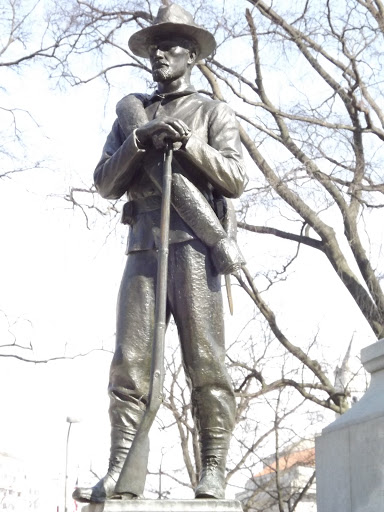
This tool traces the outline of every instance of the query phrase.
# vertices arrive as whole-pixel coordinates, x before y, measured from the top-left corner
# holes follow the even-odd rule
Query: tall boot
[[[195,491],[195,497],[199,499],[225,499],[225,488],[226,460],[228,452],[231,432],[221,428],[211,428],[203,430],[200,434],[200,440],[202,468],[199,483]]]
[[[125,430],[121,427],[116,427],[112,426],[111,431],[111,446],[108,470],[105,476],[99,480],[99,482],[92,487],[77,487],[73,493],[73,498],[79,502],[92,502],[101,503],[113,496],[116,484],[133,440],[134,435],[130,432]]]
[[[109,392],[110,398],[110,402],[109,413],[111,425],[111,444],[108,470],[105,476],[94,486],[89,488],[81,487],[76,488],[73,493],[73,497],[76,501],[83,502],[92,502],[101,503],[114,496],[115,487],[118,480],[125,461],[144,411],[145,405],[139,401],[127,396],[124,396],[115,389],[110,388]],[[149,453],[149,443],[144,449],[146,457]],[[128,492],[124,497],[128,499]]]

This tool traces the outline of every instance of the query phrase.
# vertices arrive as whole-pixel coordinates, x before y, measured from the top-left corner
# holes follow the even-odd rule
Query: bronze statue
[[[156,297],[157,263],[162,195],[162,176],[165,147],[171,145],[173,150],[167,293],[167,319],[172,314],[177,326],[187,380],[191,390],[193,415],[199,435],[201,449],[202,473],[195,494],[196,498],[225,498],[225,465],[235,414],[235,398],[231,382],[225,367],[225,347],[220,274],[228,274],[237,270],[244,262],[236,243],[234,215],[229,198],[239,197],[247,181],[242,160],[241,148],[235,115],[225,103],[212,100],[197,93],[190,83],[191,70],[197,60],[207,57],[217,46],[211,33],[195,24],[191,14],[175,4],[160,8],[154,24],[132,35],[129,41],[130,50],[137,55],[149,59],[157,89],[152,95],[130,94],[117,104],[117,118],[108,137],[94,175],[95,184],[102,197],[116,199],[127,193],[129,201],[124,207],[122,221],[130,226],[127,250],[128,257],[119,292],[115,352],[111,365],[109,386],[111,431],[111,450],[108,472],[93,488],[76,488],[73,497],[79,501],[102,502],[120,493],[120,475],[147,404],[151,373],[151,363]],[[137,498],[138,492],[132,492],[124,488],[124,497]],[[144,457],[148,455],[148,445],[140,447]]]

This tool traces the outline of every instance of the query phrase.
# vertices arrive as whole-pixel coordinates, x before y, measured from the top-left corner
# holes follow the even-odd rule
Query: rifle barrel
[[[148,452],[148,434],[158,411],[163,400],[164,366],[164,348],[166,325],[166,313],[168,266],[170,209],[171,202],[172,166],[173,149],[171,143],[167,143],[164,159],[162,197],[160,232],[160,239],[158,251],[158,259],[155,316],[154,336],[152,352],[150,387],[147,407],[137,431],[115,488],[115,494],[119,495],[130,494],[141,496],[144,491],[145,481],[147,472]]]

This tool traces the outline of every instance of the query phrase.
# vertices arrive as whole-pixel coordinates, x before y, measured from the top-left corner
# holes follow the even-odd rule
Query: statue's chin
[[[160,82],[168,80],[172,78],[170,70],[167,68],[159,68],[161,69],[154,70],[152,74],[153,76],[153,80],[157,82]]]

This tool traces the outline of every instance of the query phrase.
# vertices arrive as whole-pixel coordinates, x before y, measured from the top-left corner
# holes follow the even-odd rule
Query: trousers
[[[191,391],[192,413],[197,428],[200,434],[218,429],[228,432],[233,430],[235,414],[235,397],[231,381],[225,366],[225,345],[223,311],[220,276],[215,271],[207,248],[198,238],[186,242],[171,244],[169,250],[167,304],[167,317],[173,316],[177,327],[186,379]],[[116,347],[110,370],[109,388],[111,425],[130,434],[135,434],[148,398],[155,313],[157,261],[156,250],[144,250],[129,253],[119,292],[117,310]]]

